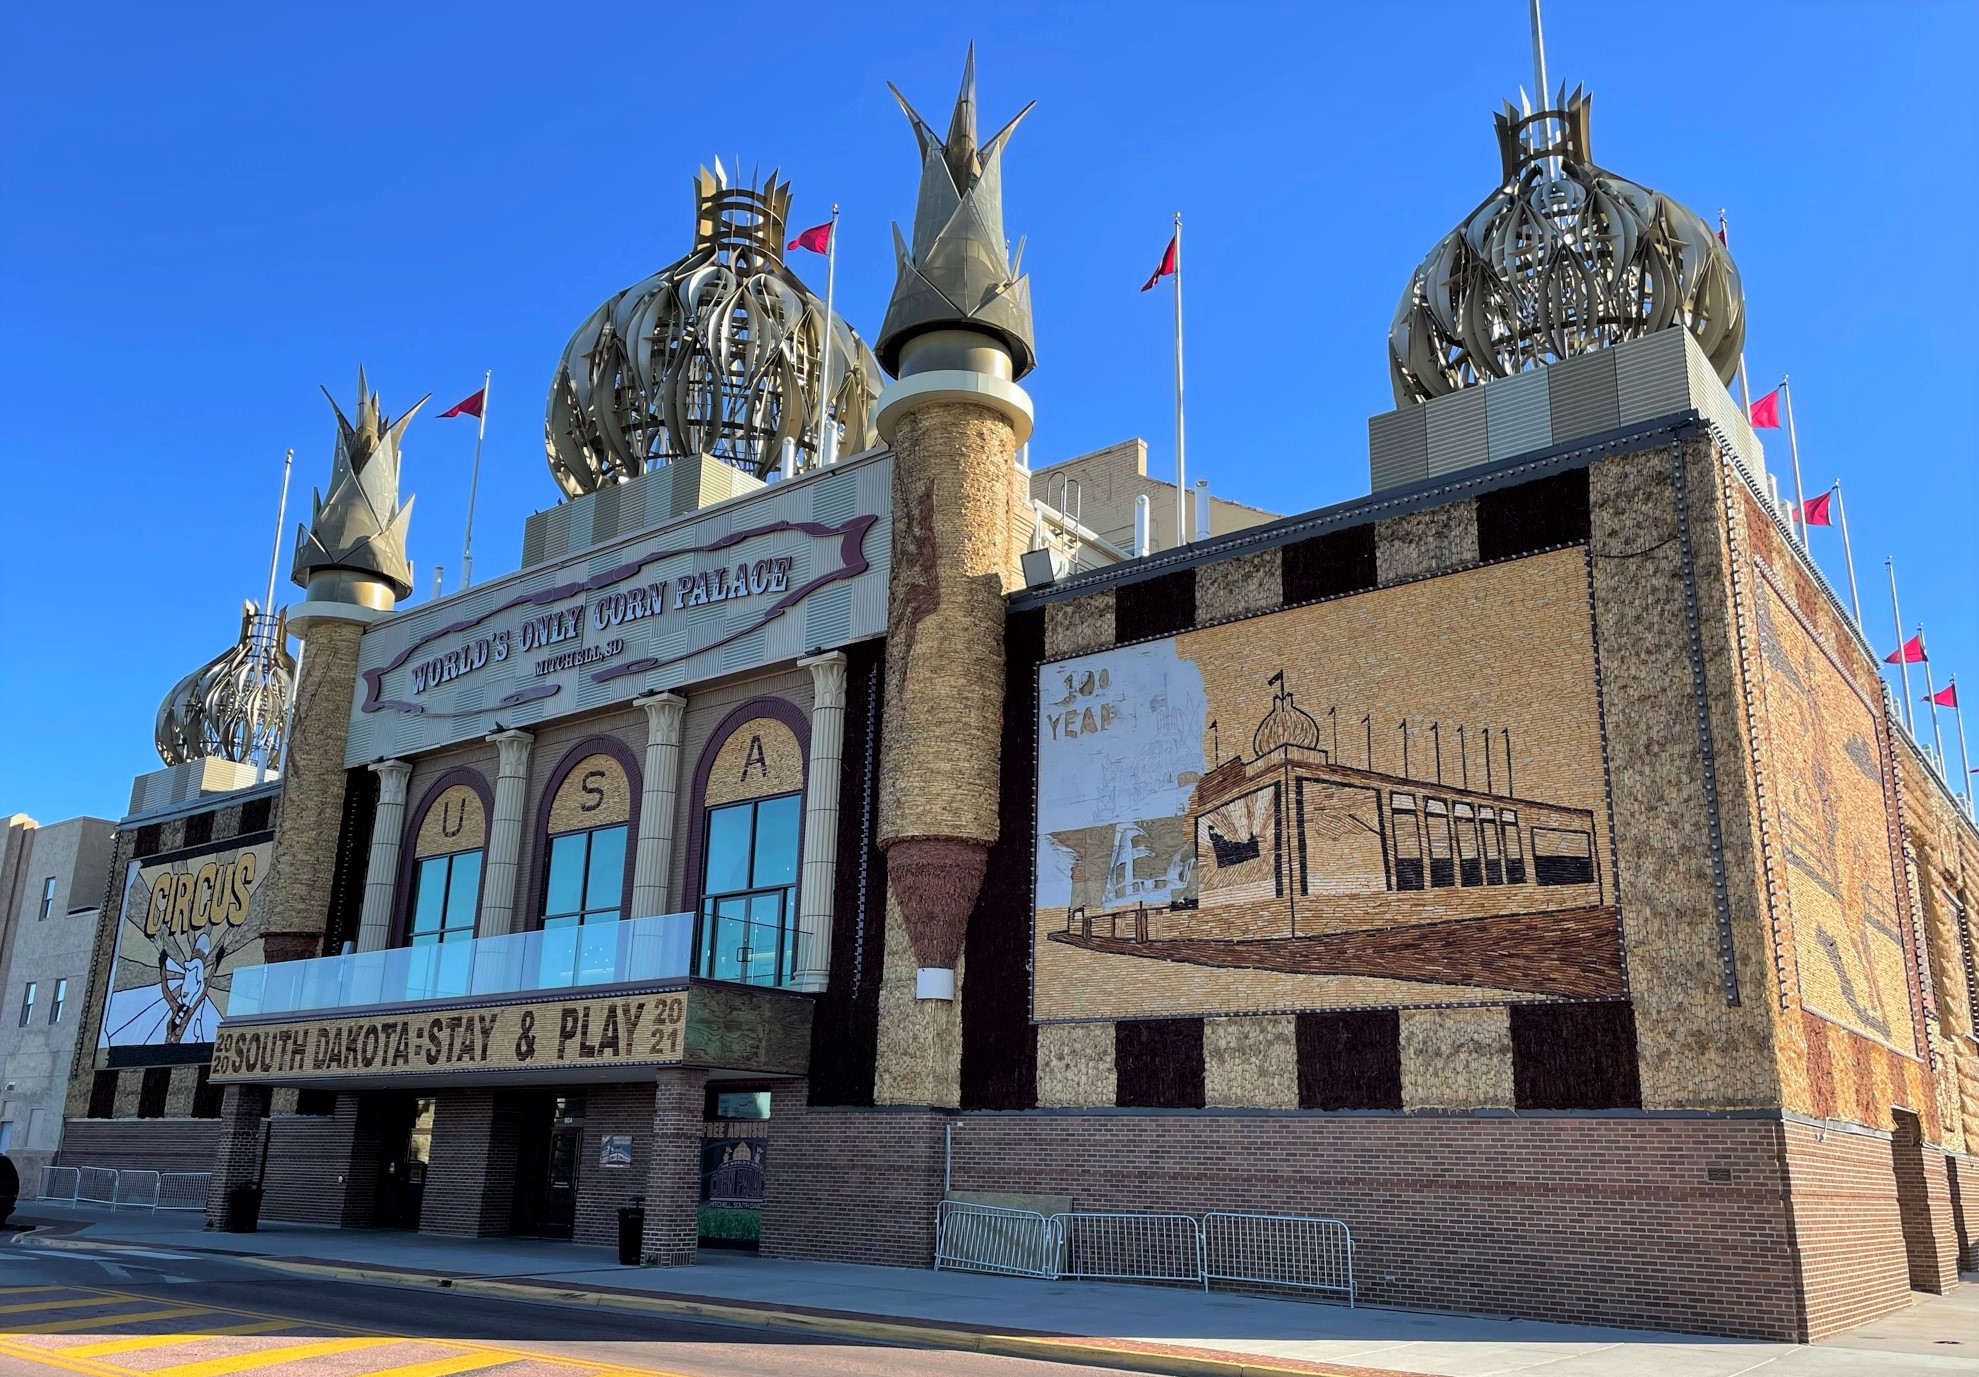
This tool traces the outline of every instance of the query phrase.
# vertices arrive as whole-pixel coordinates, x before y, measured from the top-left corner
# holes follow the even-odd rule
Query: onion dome
[[[1508,104],[1495,118],[1503,175],[1501,186],[1437,244],[1413,275],[1397,309],[1388,339],[1392,382],[1397,405],[1422,401],[1679,325],[1691,331],[1723,382],[1735,376],[1746,327],[1740,277],[1725,246],[1700,216],[1677,201],[1593,164],[1588,149],[1589,97],[1577,88],[1569,98],[1562,86],[1554,108],[1521,115]]]
[[[690,253],[606,301],[586,319],[567,344],[551,386],[545,415],[548,465],[565,493],[572,497],[621,483],[675,459],[711,455],[762,479],[781,464],[784,441],[794,441],[802,468],[818,463],[820,451],[852,453],[877,444],[870,417],[879,373],[870,349],[842,319],[831,316],[830,351],[824,350],[827,310],[783,259],[790,190],[773,172],[762,186],[732,187],[718,159],[713,173],[702,167],[695,180],[696,234]],[[828,446],[820,443],[819,392],[827,395],[828,423],[843,432]]]
[[[1269,681],[1280,686],[1273,696],[1271,709],[1262,720],[1254,735],[1254,756],[1260,758],[1287,745],[1307,749],[1319,749],[1321,738],[1319,724],[1312,716],[1296,706],[1293,693],[1284,686],[1284,675],[1282,670]]]
[[[155,724],[155,748],[168,767],[210,757],[244,763],[260,761],[272,766],[280,761],[297,666],[286,648],[285,615],[262,615],[253,602],[245,602],[238,643],[180,680],[162,700]]]
[[[992,336],[1010,356],[1012,379],[1022,379],[1035,365],[1035,344],[1028,278],[1020,275],[1022,240],[1012,262],[1004,235],[1001,195],[1001,153],[1014,129],[1036,103],[1028,104],[986,142],[978,141],[973,48],[971,44],[947,136],[939,136],[890,82],[889,87],[913,127],[923,165],[910,247],[894,225],[897,277],[878,339],[879,362],[896,378],[902,375],[902,349],[915,338],[940,331],[959,330]]]
[[[315,598],[330,600],[378,600],[386,585],[402,599],[412,593],[411,570],[406,553],[406,535],[412,503],[399,504],[400,444],[404,428],[426,399],[396,419],[382,413],[378,394],[370,390],[360,367],[356,424],[351,423],[325,388],[340,428],[334,454],[328,498],[315,491],[311,523],[299,531],[291,577]]]

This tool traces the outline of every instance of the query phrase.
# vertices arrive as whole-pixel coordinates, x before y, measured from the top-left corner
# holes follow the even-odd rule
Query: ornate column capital
[[[407,796],[407,788],[412,768],[411,762],[399,759],[376,761],[367,767],[380,778],[380,795],[379,802],[380,806],[403,805]]]
[[[632,699],[632,705],[643,710],[647,719],[649,742],[676,746],[680,744],[684,711],[687,701],[685,697],[672,691],[655,691],[642,694]]]
[[[809,670],[812,676],[814,696],[814,708],[842,708],[846,706],[847,658],[841,651],[831,651],[800,658],[796,664]]]
[[[485,736],[484,740],[497,745],[499,752],[499,774],[503,776],[521,776],[526,770],[533,741],[533,734],[519,729],[506,729]]]

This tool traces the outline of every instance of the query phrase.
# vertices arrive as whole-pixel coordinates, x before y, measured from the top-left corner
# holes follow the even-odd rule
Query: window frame
[[[38,915],[38,921],[43,921],[49,918],[52,914],[57,888],[57,876],[45,877]]]
[[[623,826],[626,838],[623,870],[617,907],[620,920],[644,916],[632,913],[633,878],[636,865],[636,848],[641,825],[644,781],[642,769],[631,747],[613,735],[592,735],[569,745],[548,775],[537,799],[532,854],[529,864],[529,888],[518,893],[527,897],[529,930],[542,931],[547,914],[552,850],[556,840],[573,832],[550,832],[551,814],[555,799],[572,772],[590,755],[610,755],[624,772],[628,796],[625,821],[577,831],[597,832]]]
[[[543,835],[542,881],[536,906],[535,928],[550,932],[554,920],[564,927],[585,927],[595,922],[620,921],[627,917],[626,884],[634,854],[635,840],[628,821],[593,828]],[[584,843],[578,909],[549,913],[550,892],[555,876],[555,844],[570,838],[582,838]],[[623,834],[620,846],[619,883],[610,909],[590,906],[590,889],[595,877],[592,872],[595,842],[600,835],[615,831]],[[576,920],[566,924],[565,919]]]
[[[699,978],[728,980],[715,973],[715,951],[710,949],[717,917],[710,904],[740,901],[752,909],[756,900],[773,895],[778,896],[781,910],[777,920],[777,944],[768,988],[787,988],[794,977],[797,952],[798,889],[802,871],[804,791],[800,789],[701,808],[700,813],[701,852],[691,968]],[[715,842],[714,814],[746,809],[750,812],[748,852],[744,865],[744,888],[710,892],[710,854]],[[789,883],[767,885],[755,883],[761,835],[761,816],[764,805],[787,802],[793,806],[792,849]],[[751,912],[734,920],[754,927],[760,925]],[[750,979],[730,982],[755,985],[762,983]]]
[[[68,977],[57,978],[50,1006],[49,1026],[57,1026],[64,1011],[67,999]]]
[[[395,887],[391,945],[400,948],[411,947],[416,900],[416,883],[421,863],[444,856],[450,858],[472,853],[481,855],[481,871],[474,900],[475,929],[468,936],[478,936],[478,917],[485,895],[487,871],[487,838],[484,830],[483,846],[422,857],[414,854],[419,834],[431,810],[451,787],[462,784],[474,791],[480,800],[485,827],[492,827],[492,790],[478,771],[468,767],[454,767],[443,772],[427,784],[417,807],[409,811],[403,832]]]
[[[24,1028],[31,1026],[38,988],[38,982],[30,980],[24,983],[23,996],[20,1010],[18,1026]]]

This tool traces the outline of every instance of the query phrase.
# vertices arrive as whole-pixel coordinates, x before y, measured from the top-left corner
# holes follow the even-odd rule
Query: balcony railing
[[[677,913],[624,921],[597,923],[239,968],[233,974],[227,1012],[229,1017],[289,1013],[640,982],[682,981],[689,975],[694,914]]]

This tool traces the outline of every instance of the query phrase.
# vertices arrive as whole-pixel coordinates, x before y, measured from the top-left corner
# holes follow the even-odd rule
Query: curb
[[[366,1284],[440,1288],[471,1296],[601,1308],[903,1346],[962,1351],[1100,1367],[1172,1377],[1419,1377],[1402,1371],[1267,1357],[1130,1339],[1083,1338],[1040,1331],[991,1330],[944,1322],[842,1312],[791,1309],[745,1301],[719,1301],[609,1289],[568,1288],[548,1283],[252,1255],[176,1245],[173,1250],[222,1257],[278,1271]],[[153,1245],[113,1239],[34,1238],[30,1235],[16,1240],[37,1247],[78,1250],[96,1243],[143,1247]]]

